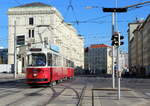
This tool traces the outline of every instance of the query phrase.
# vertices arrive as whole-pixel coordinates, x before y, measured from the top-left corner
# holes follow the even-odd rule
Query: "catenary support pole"
[[[17,56],[16,51],[17,53],[16,46],[16,20],[14,23],[14,77],[16,80],[17,76],[16,72],[17,74],[16,70],[17,72],[17,58],[16,60]]]

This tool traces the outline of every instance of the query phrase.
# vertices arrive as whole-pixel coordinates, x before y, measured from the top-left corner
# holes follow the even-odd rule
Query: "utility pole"
[[[17,55],[16,51],[17,53],[16,46],[16,20],[14,23],[14,79],[18,78],[17,77],[16,70],[17,72]]]
[[[114,61],[115,63],[114,56],[114,52],[115,48],[116,47],[112,46],[112,87],[114,90],[115,86],[115,74],[114,70],[115,72],[114,67]],[[115,26],[115,12],[113,12],[112,15],[112,36],[114,34]]]

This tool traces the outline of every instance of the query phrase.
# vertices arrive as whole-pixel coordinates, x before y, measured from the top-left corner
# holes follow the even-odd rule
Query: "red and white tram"
[[[65,58],[58,53],[54,51],[51,50],[47,51],[48,50],[44,51],[42,49],[38,48],[31,48],[30,51],[27,56],[28,58],[28,64],[26,70],[26,74],[27,84],[31,85],[40,84],[48,84],[52,83],[57,82],[64,79],[73,78],[74,76],[74,63],[71,61]]]

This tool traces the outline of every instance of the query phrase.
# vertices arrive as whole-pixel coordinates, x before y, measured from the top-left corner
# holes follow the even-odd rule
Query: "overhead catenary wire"
[[[96,21],[83,21],[85,20],[81,21],[83,20],[79,21],[81,20],[77,21],[80,23],[104,23],[102,22],[107,23],[111,23],[111,21],[106,21],[102,20]],[[0,25],[0,28],[4,28],[8,29],[8,27],[14,27],[14,25]],[[134,20],[118,20],[118,22],[132,22]],[[54,27],[56,28],[57,27],[63,23],[64,23],[64,21],[60,21],[60,23],[59,24]],[[69,23],[76,23],[76,21],[69,21]],[[16,25],[18,26],[22,26],[23,27],[27,25]]]
[[[21,5],[23,4],[19,2],[21,1],[15,0],[14,0],[17,4]]]
[[[72,5],[72,0],[69,0],[69,4],[67,8],[67,12],[68,11],[71,9],[74,17],[76,21],[78,21],[74,8],[73,3]]]
[[[150,4],[145,4],[141,6],[137,6],[133,8],[128,8],[128,11],[131,11],[136,10],[145,6],[150,6]]]
[[[106,15],[98,17],[87,19],[83,21],[92,21],[95,20],[93,21],[98,20],[104,18],[110,17],[112,15],[111,14],[107,15]]]
[[[73,4],[73,0],[69,0],[69,3],[67,7],[66,6],[67,13],[66,11],[66,16],[64,17],[67,17],[69,11],[71,8],[71,10],[73,17],[75,20],[77,27],[78,32],[80,33],[80,32],[79,28],[80,30],[79,26],[79,22],[77,17],[76,14]],[[65,22],[67,22],[66,19]],[[75,25],[74,23],[73,25]]]
[[[90,22],[85,22],[86,20],[85,21],[83,20],[84,21],[80,20],[82,21],[78,20],[74,21],[74,24],[82,24],[80,23],[87,24],[92,24],[90,23],[98,24],[111,23],[109,22],[105,21],[107,22],[101,22],[103,23],[98,22],[93,19],[93,20],[88,21]],[[16,2],[18,5],[20,2],[21,0],[15,0],[13,1],[18,1]],[[52,1],[54,0],[50,0],[48,1]],[[71,0],[70,0],[71,2],[73,1]],[[17,2],[18,2],[19,2],[18,4]],[[136,7],[135,9],[137,9]],[[132,8],[131,10],[133,10]],[[5,28],[4,26],[3,28]],[[71,9],[71,8],[70,7],[70,9]],[[74,9],[75,9],[75,8],[74,7]],[[119,21],[118,20],[118,22],[119,22]],[[60,24],[61,26],[61,23]],[[59,24],[58,25],[59,27]],[[6,26],[6,28],[7,28],[7,27]]]
[[[150,1],[144,1],[144,2],[132,5],[129,5],[122,8],[127,8],[127,9],[131,8],[135,8],[139,6],[143,6],[149,3],[150,3]]]
[[[112,15],[103,15],[105,16],[95,17],[97,18],[92,18],[84,20],[79,21],[81,20],[71,21],[69,22],[71,23],[77,23],[75,24],[84,23],[100,23],[101,25],[101,22],[94,22],[97,20],[111,16]]]
[[[72,0],[69,0],[69,3],[66,7],[66,12],[64,16],[64,19],[68,17],[68,14],[71,7],[71,10],[75,9],[74,8],[72,4]]]

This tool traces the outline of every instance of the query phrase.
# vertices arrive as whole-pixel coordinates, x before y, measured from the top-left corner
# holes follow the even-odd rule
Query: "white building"
[[[128,53],[121,51],[120,50],[120,54],[119,57],[120,55],[119,61],[120,59],[120,68],[123,73],[124,73],[124,69],[130,68],[128,66]]]
[[[84,41],[83,39],[72,26],[73,25],[68,24],[63,21],[64,20],[62,16],[57,9],[49,5],[41,3],[35,2],[37,3],[32,3],[15,7],[8,10],[8,31],[9,36],[8,49],[8,64],[14,64],[14,35],[16,35],[18,40],[19,37],[21,42],[21,40],[25,40],[23,44],[19,44],[19,42],[16,43],[18,43],[17,48],[17,53],[19,58],[17,61],[19,68],[18,66],[18,70],[20,73],[25,66],[26,62],[26,51],[27,53],[29,46],[27,45],[34,43],[39,44],[39,47],[42,41],[46,41],[49,44],[58,46],[60,49],[60,53],[65,57],[73,61],[76,67],[78,66],[83,68],[84,66]],[[16,26],[15,24],[16,21]]]

